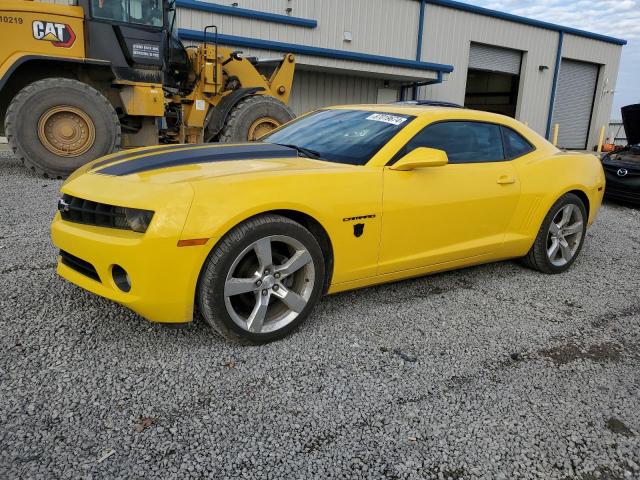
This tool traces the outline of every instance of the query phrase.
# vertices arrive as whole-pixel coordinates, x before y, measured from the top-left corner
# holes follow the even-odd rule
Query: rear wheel
[[[293,111],[286,105],[275,98],[267,95],[255,95],[241,100],[233,109],[228,116],[227,121],[219,137],[219,142],[232,143],[238,143],[257,140],[279,126],[295,118]]]
[[[205,319],[216,331],[226,337],[256,343],[263,343],[283,337],[296,327],[306,318],[321,295],[324,282],[324,261],[320,247],[314,236],[300,224],[279,215],[262,215],[248,220],[236,227],[221,240],[211,253],[205,264],[199,281],[197,293],[199,308]]]
[[[35,82],[22,89],[13,99],[7,111],[5,121],[5,131],[15,154],[22,160],[25,165],[37,172],[53,178],[63,178],[85,163],[112,152],[120,147],[121,137],[120,123],[116,113],[112,106],[102,94],[92,87],[79,81],[65,78],[52,78]]]
[[[527,266],[545,273],[552,274],[562,273],[568,269],[576,259],[582,248],[586,231],[587,217],[586,207],[580,198],[574,194],[569,193],[560,198],[551,208],[545,218],[534,243],[527,255],[521,260]]]

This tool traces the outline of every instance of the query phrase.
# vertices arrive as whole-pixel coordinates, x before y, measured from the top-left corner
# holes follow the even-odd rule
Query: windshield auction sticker
[[[376,113],[367,117],[366,119],[369,120],[377,121],[395,125],[400,125],[408,119],[404,117],[388,114]]]

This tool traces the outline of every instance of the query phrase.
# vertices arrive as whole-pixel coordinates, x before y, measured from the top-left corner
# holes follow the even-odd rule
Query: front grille
[[[129,229],[125,214],[124,208],[112,205],[95,202],[64,194],[58,205],[62,219],[67,221],[89,225],[116,228]]]
[[[90,278],[99,282],[101,281],[99,276],[94,266],[90,263],[60,249],[60,255],[62,263],[68,267]]]
[[[606,165],[605,163],[604,168],[605,172],[609,173],[615,176],[618,176],[617,172],[621,169],[627,170],[627,175],[619,178],[633,177],[640,176],[640,170],[633,167],[629,167],[612,165]]]

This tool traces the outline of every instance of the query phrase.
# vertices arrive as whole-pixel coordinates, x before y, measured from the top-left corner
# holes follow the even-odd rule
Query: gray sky
[[[627,40],[628,44],[623,49],[620,71],[614,97],[614,105],[611,118],[620,118],[620,108],[627,104],[640,103],[640,0],[608,0],[592,1],[582,0],[576,1],[558,0],[477,0],[472,3],[480,6],[589,31]]]

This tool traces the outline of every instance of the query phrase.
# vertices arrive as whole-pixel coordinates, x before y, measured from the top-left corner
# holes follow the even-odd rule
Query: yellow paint
[[[0,79],[21,58],[28,55],[37,55],[53,57],[84,58],[85,54],[84,40],[83,9],[79,7],[16,0],[0,1],[0,15],[3,19],[2,26],[2,40],[0,44]],[[57,37],[41,29],[43,39],[34,38],[34,22],[41,22],[53,25],[68,25],[76,36],[75,40],[71,46],[67,47],[55,46],[54,42]],[[9,21],[4,21],[5,17]]]
[[[150,320],[162,322],[189,322],[192,318],[197,277],[211,249],[231,228],[254,215],[275,210],[291,210],[314,217],[330,236],[334,257],[334,270],[329,293],[451,269],[526,255],[547,212],[557,199],[569,191],[582,191],[589,200],[589,225],[594,221],[602,199],[604,176],[599,160],[593,155],[562,152],[523,124],[506,117],[478,111],[424,107],[367,105],[336,107],[413,115],[417,117],[362,167],[298,158],[204,163],[154,170],[122,177],[113,177],[94,172],[94,161],[72,176],[61,188],[64,193],[100,202],[156,211],[148,231],[144,234],[63,222],[57,214],[52,225],[52,239],[58,247],[95,265],[104,282],[100,284],[59,264],[59,274],[86,289],[126,305]],[[467,119],[502,123],[523,134],[537,150],[513,161],[432,166],[415,165],[411,170],[393,169],[385,165],[413,135],[430,123],[450,119]],[[130,274],[133,287],[130,293],[121,293],[109,279],[112,264],[122,265]],[[179,240],[210,239],[202,246],[177,247]],[[363,236],[355,238],[352,227],[359,222],[366,224]],[[132,151],[139,159],[155,154],[153,149]],[[347,219],[359,216],[370,217],[353,222]],[[195,150],[211,146],[193,146]]]
[[[165,112],[164,93],[161,84],[152,84],[150,85],[124,85],[120,87],[120,96],[126,113],[130,115],[139,116],[150,116],[163,117]]]
[[[554,124],[553,137],[553,138],[552,142],[554,146],[557,146],[558,142],[559,132],[560,125],[558,124]]]

